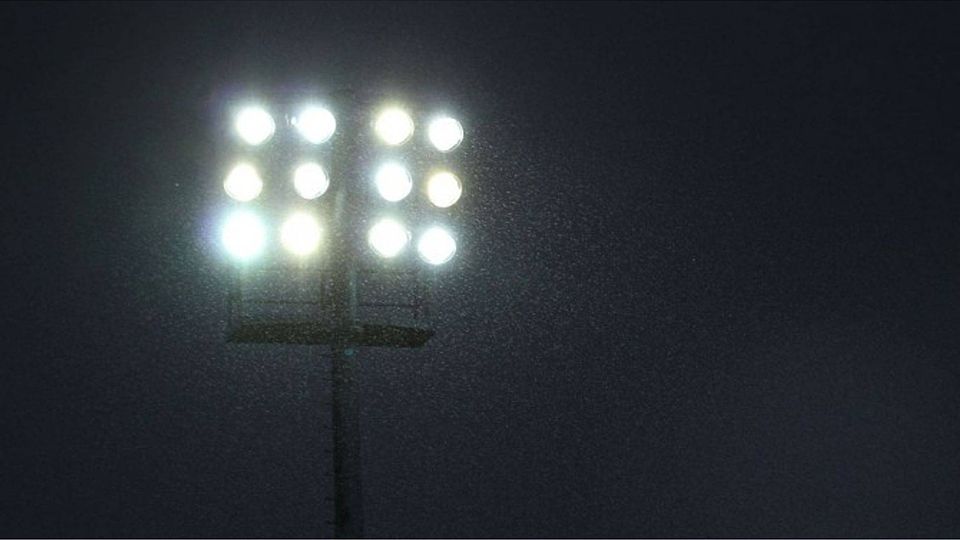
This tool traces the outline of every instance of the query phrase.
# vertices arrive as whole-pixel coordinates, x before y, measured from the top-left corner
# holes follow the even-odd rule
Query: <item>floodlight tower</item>
[[[360,346],[422,347],[434,332],[424,321],[431,280],[457,253],[457,241],[450,228],[464,187],[449,157],[465,138],[461,123],[446,113],[430,113],[383,99],[357,99],[354,93],[331,98],[272,99],[269,108],[265,103],[246,102],[231,111],[223,133],[232,140],[222,181],[229,205],[220,230],[222,250],[234,261],[227,337],[230,342],[327,345],[331,351],[334,535],[338,538],[363,536],[359,424],[355,350]],[[413,285],[412,294],[403,301],[384,302],[368,297],[362,285],[373,275],[387,275],[395,286]],[[264,297],[255,293],[271,288],[257,277],[272,273],[271,285],[300,292],[294,299],[273,291]],[[394,311],[387,321],[371,312],[382,308]],[[408,316],[400,321],[393,317],[398,310]],[[296,311],[306,305],[313,311]]]

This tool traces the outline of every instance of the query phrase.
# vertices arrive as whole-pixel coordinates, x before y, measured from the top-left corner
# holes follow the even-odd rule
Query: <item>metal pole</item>
[[[358,402],[356,398],[355,361],[354,348],[340,346],[334,346],[332,364],[332,408],[333,444],[334,510],[334,538],[363,538],[363,512],[361,487],[360,439]]]
[[[362,538],[364,534],[361,483],[360,427],[357,393],[355,344],[351,342],[357,318],[357,288],[353,246],[350,231],[349,195],[345,187],[341,186],[335,193],[334,222],[338,225],[333,248],[334,258],[332,286],[332,297],[337,337],[332,347],[332,363],[331,367],[332,401],[334,510],[334,538]]]

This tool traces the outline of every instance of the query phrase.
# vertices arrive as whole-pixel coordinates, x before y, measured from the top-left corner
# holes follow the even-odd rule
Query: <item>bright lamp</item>
[[[281,242],[286,249],[296,255],[301,256],[305,256],[314,252],[319,245],[321,237],[321,230],[319,224],[315,218],[309,214],[300,212],[292,215],[283,225],[281,229]]]
[[[250,106],[243,109],[237,114],[234,127],[237,133],[244,142],[251,145],[258,145],[269,139],[274,133],[276,127],[273,119],[269,113],[263,108],[254,106]]]
[[[401,109],[397,108],[389,108],[380,113],[376,119],[374,128],[377,134],[384,143],[393,146],[399,145],[407,141],[412,135],[414,131],[414,124],[410,115]]]
[[[409,231],[400,223],[392,219],[382,219],[375,224],[370,230],[368,236],[368,243],[379,255],[385,258],[392,258],[399,254],[406,246],[409,241],[410,235]]]
[[[464,135],[462,125],[456,119],[449,117],[444,117],[433,120],[428,127],[428,138],[435,148],[441,152],[449,152],[458,146],[462,141]]]
[[[254,214],[248,211],[240,210],[230,215],[223,226],[221,234],[222,243],[226,251],[235,258],[242,261],[252,259],[261,252],[265,244],[266,237],[265,228],[261,220]]]
[[[412,180],[409,173],[405,167],[397,163],[388,163],[381,166],[378,170],[375,177],[375,185],[380,195],[386,200],[392,202],[396,202],[405,198],[410,192],[412,188]]]
[[[255,167],[248,163],[240,163],[231,170],[224,182],[224,189],[230,197],[240,202],[248,202],[258,197],[262,190],[263,184],[262,180]]]
[[[422,234],[417,244],[417,249],[420,256],[427,263],[433,265],[440,265],[446,263],[452,258],[456,251],[456,242],[450,233],[445,229],[438,227],[432,227]]]
[[[301,111],[292,121],[297,130],[304,139],[313,144],[320,144],[329,140],[336,130],[336,121],[332,113],[328,110],[324,108],[315,106],[308,106]]]
[[[317,198],[325,193],[329,186],[329,180],[325,171],[320,165],[314,162],[309,162],[298,166],[294,173],[294,187],[297,193],[303,198],[308,200]]]
[[[427,193],[429,201],[439,208],[448,208],[457,202],[461,196],[462,192],[462,185],[459,179],[454,174],[444,171],[435,174],[430,177],[427,183]]]

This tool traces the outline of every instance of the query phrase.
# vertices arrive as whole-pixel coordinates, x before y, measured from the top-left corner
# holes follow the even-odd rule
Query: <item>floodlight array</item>
[[[265,223],[250,208],[271,182],[265,182],[254,158],[247,156],[227,171],[223,183],[224,191],[238,206],[225,222],[222,231],[222,242],[227,252],[239,261],[251,261],[262,252],[271,236]],[[300,207],[281,222],[273,237],[293,256],[302,260],[318,254],[323,243],[325,229],[319,216],[309,209],[310,204],[322,198],[336,179],[329,176],[326,164],[315,159],[291,164],[289,184],[302,201]],[[297,109],[279,125],[273,113],[263,106],[253,105],[237,109],[231,128],[241,146],[252,151],[267,147],[279,132],[288,128],[300,140],[310,145],[335,144],[334,137],[337,131],[337,119],[331,111],[319,105],[307,104]],[[420,179],[413,176],[403,160],[394,157],[367,167],[370,183],[381,200],[389,206],[405,200],[419,184],[431,206],[439,210],[451,208],[458,202],[463,192],[463,185],[459,177],[446,168],[436,168]],[[387,212],[374,218],[366,237],[371,252],[384,259],[393,259],[401,255],[413,243],[421,260],[430,265],[441,265],[452,259],[457,249],[456,240],[447,227],[430,223],[416,235],[395,214]],[[369,127],[377,142],[395,155],[413,140],[418,128],[412,115],[402,107],[388,106],[378,110]],[[451,152],[463,143],[464,131],[460,122],[450,116],[435,116],[427,122],[423,138],[432,150],[444,154]]]

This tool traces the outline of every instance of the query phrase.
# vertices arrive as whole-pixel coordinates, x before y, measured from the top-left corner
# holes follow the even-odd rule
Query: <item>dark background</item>
[[[0,231],[2,242],[0,301],[0,535],[9,536],[329,536],[329,490],[324,373],[330,366],[316,348],[225,344],[227,274],[203,233],[219,196],[210,126],[222,109],[221,96],[239,89],[347,84],[445,99],[462,111],[467,127],[461,258],[438,292],[439,332],[423,351],[364,350],[360,353],[366,525],[370,536],[960,536],[960,418],[957,164],[960,86],[960,9],[954,4],[211,4],[5,4],[0,10]]]

